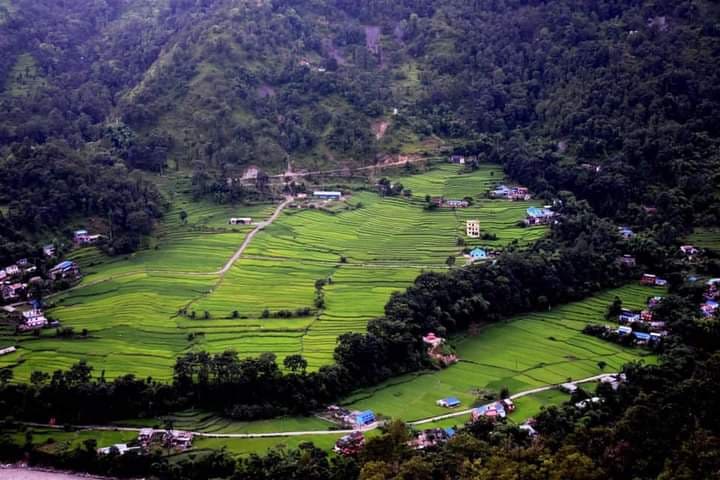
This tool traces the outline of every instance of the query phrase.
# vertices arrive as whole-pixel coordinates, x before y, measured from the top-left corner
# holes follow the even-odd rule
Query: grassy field
[[[466,239],[468,246],[480,245],[501,248],[514,241],[525,245],[545,235],[547,229],[518,227],[527,207],[539,203],[484,200],[485,191],[503,177],[498,166],[484,166],[476,172],[461,175],[457,166],[441,165],[421,174],[395,178],[413,191],[412,197],[381,197],[373,192],[358,190],[345,201],[328,209],[289,209],[255,237],[243,256],[224,276],[218,273],[253,227],[226,225],[229,217],[249,216],[257,221],[269,217],[275,207],[271,204],[236,207],[189,201],[187,180],[164,180],[163,186],[173,206],[146,249],[125,257],[108,258],[93,248],[79,249],[70,256],[79,263],[85,275],[79,287],[56,297],[48,314],[77,331],[88,329],[88,339],[58,339],[47,329],[39,339],[31,336],[10,337],[0,329],[0,344],[16,344],[19,352],[0,358],[0,366],[13,366],[16,380],[26,380],[34,369],[51,371],[84,359],[109,378],[129,372],[169,381],[176,356],[191,350],[221,351],[232,348],[247,357],[271,350],[281,359],[290,354],[303,353],[313,369],[331,362],[337,336],[348,331],[364,331],[368,320],[381,314],[391,292],[404,289],[424,270],[446,270],[446,258],[461,254],[456,239],[465,237],[465,219],[480,219],[483,231],[498,235],[494,242]],[[468,209],[426,211],[424,196],[441,194],[449,198],[474,197],[474,204]],[[313,304],[316,279],[332,279],[325,289],[326,308],[316,312]],[[314,312],[290,318],[273,318],[274,311],[308,309]],[[185,223],[180,220],[181,210],[188,214]],[[178,315],[181,308],[188,310],[188,316]],[[271,312],[270,318],[262,318],[265,309]]]
[[[552,311],[523,315],[509,322],[491,325],[473,337],[460,337],[453,340],[462,361],[443,371],[427,372],[395,378],[373,389],[358,392],[343,403],[354,409],[370,408],[383,415],[402,418],[409,421],[443,414],[449,411],[435,405],[435,400],[449,396],[459,397],[465,409],[474,404],[477,389],[489,389],[495,391],[507,386],[512,394],[539,386],[584,378],[602,373],[618,371],[623,364],[640,359],[653,363],[656,358],[639,349],[627,349],[581,333],[581,329],[588,323],[604,322],[604,310],[617,294],[627,307],[641,308],[648,296],[659,294],[660,289],[632,285],[603,293],[580,302],[556,307]],[[602,361],[607,365],[601,370],[598,363]],[[532,404],[526,407],[532,412]]]

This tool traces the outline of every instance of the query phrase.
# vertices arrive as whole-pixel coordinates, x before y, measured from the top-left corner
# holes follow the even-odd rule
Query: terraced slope
[[[504,246],[515,241],[525,245],[545,234],[545,228],[522,228],[517,225],[527,207],[538,203],[483,200],[486,189],[503,175],[498,167],[488,166],[470,174],[459,175],[457,166],[443,165],[423,174],[397,179],[413,190],[412,197],[381,197],[372,192],[358,191],[331,212],[319,209],[287,211],[255,236],[241,258],[223,275],[217,274],[253,227],[230,227],[226,222],[231,216],[248,216],[258,220],[266,219],[275,210],[273,205],[237,208],[206,203],[191,203],[181,190],[171,190],[173,207],[151,248],[124,258],[108,259],[94,249],[82,249],[73,253],[86,275],[80,286],[56,298],[56,306],[48,313],[79,333],[86,329],[88,338],[60,339],[47,329],[39,339],[31,336],[11,337],[1,333],[0,342],[17,344],[20,352],[1,358],[0,365],[15,366],[16,379],[27,379],[34,369],[51,371],[85,359],[109,378],[129,372],[169,381],[175,358],[184,352],[201,349],[216,353],[230,348],[249,356],[271,351],[281,359],[290,354],[302,353],[314,369],[330,362],[338,335],[350,331],[363,331],[369,319],[379,315],[392,292],[407,287],[422,270],[446,269],[446,259],[461,252],[456,239],[464,237],[465,219],[481,219],[481,228],[498,236],[494,242],[468,241],[468,245]],[[476,202],[468,209],[426,211],[424,196],[440,193],[450,198],[472,196]],[[319,310],[314,305],[316,280],[332,279],[324,288],[325,306]],[[187,212],[186,222],[181,222],[180,211]]]

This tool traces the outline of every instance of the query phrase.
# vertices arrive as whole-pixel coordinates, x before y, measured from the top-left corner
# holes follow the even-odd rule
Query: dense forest
[[[0,0],[0,259],[37,251],[37,240],[69,233],[68,223],[91,218],[107,235],[110,254],[136,250],[166,207],[152,177],[173,170],[190,172],[205,185],[220,185],[252,164],[273,172],[294,169],[366,165],[401,151],[469,154],[503,165],[508,174],[544,198],[556,200],[560,216],[549,237],[524,250],[509,248],[495,263],[421,275],[409,289],[389,299],[383,316],[370,321],[367,333],[340,336],[333,365],[308,374],[297,357],[284,373],[273,354],[243,360],[234,353],[193,352],[177,359],[172,385],[128,376],[108,382],[84,363],[50,375],[34,373],[30,384],[15,384],[5,372],[0,379],[0,409],[13,420],[47,421],[49,412],[61,422],[88,423],[159,414],[195,406],[245,420],[284,414],[303,414],[349,393],[350,387],[373,385],[389,377],[431,366],[419,337],[431,329],[443,335],[465,330],[472,322],[496,322],[522,312],[546,309],[637,278],[641,270],[621,268],[616,259],[632,253],[641,265],[669,278],[671,294],[659,313],[673,329],[658,366],[628,365],[626,383],[616,391],[599,388],[603,403],[583,412],[569,405],[540,414],[534,442],[510,425],[475,424],[441,448],[420,453],[406,450],[406,426],[394,422],[355,459],[331,458],[313,446],[236,461],[222,452],[172,463],[160,458],[97,458],[91,445],[60,458],[48,458],[41,450],[0,437],[0,458],[30,457],[39,463],[123,476],[154,475],[164,478],[307,479],[486,479],[717,478],[720,470],[719,318],[697,318],[702,289],[688,282],[674,254],[680,238],[697,226],[716,226],[720,221],[719,182],[720,94],[720,11],[717,3],[703,0],[537,0],[264,0],[76,0]],[[720,276],[720,262],[711,254],[695,268],[702,274]],[[635,226],[642,233],[628,242],[617,234],[619,222]],[[196,192],[222,202],[234,195],[203,187]],[[379,121],[388,124],[383,136],[375,132]]]

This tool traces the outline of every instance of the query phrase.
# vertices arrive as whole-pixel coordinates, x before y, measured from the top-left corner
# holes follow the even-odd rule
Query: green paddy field
[[[480,219],[482,231],[497,235],[495,242],[466,239],[468,245],[502,248],[513,242],[524,246],[546,234],[545,227],[524,228],[517,225],[529,207],[540,203],[484,199],[486,190],[504,179],[500,168],[487,165],[472,173],[460,174],[457,166],[441,165],[419,175],[394,177],[413,192],[411,197],[382,197],[371,191],[359,190],[330,210],[286,209],[274,223],[255,236],[247,250],[225,275],[218,273],[254,227],[227,225],[228,217],[249,216],[258,222],[269,217],[277,206],[270,204],[237,207],[190,201],[181,188],[170,188],[171,208],[149,248],[126,257],[108,258],[92,248],[77,250],[71,256],[80,263],[85,276],[80,286],[52,299],[54,306],[47,313],[78,332],[88,329],[88,339],[55,339],[53,330],[44,330],[39,338],[28,335],[16,337],[0,329],[0,344],[16,344],[19,352],[0,358],[0,365],[13,367],[16,381],[27,380],[34,369],[48,371],[68,367],[82,358],[109,378],[128,373],[169,381],[176,356],[195,350],[218,352],[231,348],[248,357],[271,350],[281,359],[296,352],[304,355],[313,369],[331,362],[337,336],[348,331],[363,331],[369,319],[379,315],[392,292],[406,288],[423,270],[445,270],[447,256],[458,256],[457,266],[464,262],[456,239],[465,237],[465,219]],[[447,198],[473,197],[474,203],[469,209],[425,211],[425,195],[443,195]],[[325,288],[326,308],[316,311],[313,305],[316,279],[333,279]],[[273,319],[273,312],[312,308],[310,315]],[[180,222],[180,210],[187,212],[187,222]],[[262,318],[265,310],[270,312],[269,318]]]

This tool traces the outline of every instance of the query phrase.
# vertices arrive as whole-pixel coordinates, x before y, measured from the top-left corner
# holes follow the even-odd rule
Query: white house
[[[33,310],[26,311],[22,313],[23,319],[23,327],[26,329],[34,329],[41,328],[47,325],[48,322],[42,310],[38,309],[31,309]]]
[[[480,220],[466,220],[466,233],[468,237],[475,238],[480,238]]]
[[[252,223],[252,218],[248,217],[232,217],[234,218],[230,218],[229,223],[231,225],[248,225]]]

